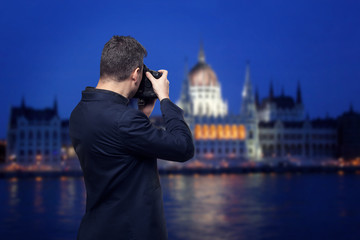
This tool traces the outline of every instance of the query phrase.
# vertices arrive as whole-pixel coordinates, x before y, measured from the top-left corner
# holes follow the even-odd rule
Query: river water
[[[352,174],[259,174],[185,175],[162,175],[161,179],[169,240],[248,239],[360,239],[360,175]],[[42,177],[24,179],[18,178],[0,179],[0,239],[64,239],[76,239],[77,230],[85,208],[85,199],[86,195],[82,177],[40,178]]]

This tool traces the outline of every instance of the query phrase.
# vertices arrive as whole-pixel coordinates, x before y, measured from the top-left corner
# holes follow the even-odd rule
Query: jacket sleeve
[[[145,114],[140,111],[131,111],[128,116],[124,116],[125,120],[119,122],[119,129],[121,138],[124,140],[124,146],[131,154],[149,156],[171,161],[183,162],[193,158],[195,149],[193,139],[191,132],[183,117],[183,110],[167,98],[160,101],[160,106],[165,125],[165,130],[154,126]]]

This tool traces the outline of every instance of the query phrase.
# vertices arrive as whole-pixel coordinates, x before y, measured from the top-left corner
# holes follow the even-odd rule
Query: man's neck
[[[130,94],[128,85],[129,85],[128,81],[125,80],[120,82],[114,80],[110,78],[104,78],[100,79],[96,87],[96,89],[102,89],[112,91],[117,93],[127,98],[129,98],[129,94]]]

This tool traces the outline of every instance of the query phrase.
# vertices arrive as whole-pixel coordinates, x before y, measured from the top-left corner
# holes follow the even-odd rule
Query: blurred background
[[[170,99],[187,109],[187,90],[213,86],[220,92],[220,96],[208,98],[208,104],[222,104],[219,111],[202,111],[194,107],[199,95],[189,94],[194,104],[186,114],[197,144],[197,158],[188,162],[189,172],[166,170],[179,169],[177,165],[168,166],[160,160],[165,209],[170,239],[358,239],[360,214],[358,186],[359,182],[360,116],[360,45],[360,3],[356,1],[280,1],[140,1],[19,1],[3,2],[0,11],[0,65],[1,81],[0,94],[2,110],[0,117],[1,168],[0,177],[0,234],[2,239],[21,239],[25,236],[41,239],[75,239],[80,220],[85,210],[86,193],[77,161],[66,133],[70,114],[81,98],[81,93],[87,85],[95,87],[99,78],[99,67],[102,47],[114,35],[130,35],[139,41],[149,52],[143,62],[151,69],[168,69],[170,83]],[[41,149],[30,147],[30,138],[37,139],[36,130],[31,138],[26,129],[22,137],[21,126],[28,124],[34,119],[40,121],[35,124],[54,124],[47,138],[42,126]],[[278,135],[277,122],[290,131],[283,136],[291,142],[277,148],[271,138]],[[278,166],[329,166],[328,171],[322,168],[310,173],[303,170],[278,171]],[[153,124],[161,124],[158,102],[152,115]],[[230,129],[229,138],[221,136],[226,133],[227,125],[236,125],[236,130]],[[195,170],[204,167],[221,170],[208,170],[202,175]],[[212,76],[204,80],[196,80],[205,73]],[[15,142],[16,138],[26,138],[25,144]],[[226,143],[237,145],[233,149],[227,150]],[[216,127],[213,142],[211,124]],[[312,141],[307,149],[307,133]],[[34,156],[27,164],[25,156]],[[63,174],[65,170],[75,170],[70,174]],[[244,167],[253,169],[244,174]],[[225,146],[217,147],[223,139]],[[253,134],[257,136],[252,139],[247,138]],[[46,161],[55,163],[49,167]],[[54,147],[47,150],[48,144]]]

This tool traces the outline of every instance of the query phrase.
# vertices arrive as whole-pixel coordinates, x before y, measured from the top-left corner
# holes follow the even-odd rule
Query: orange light
[[[241,141],[242,140],[246,138],[246,130],[244,125],[238,125],[238,137]]]
[[[222,125],[217,125],[217,139],[224,139],[224,130]]]
[[[41,154],[37,154],[36,157],[36,161],[41,161],[42,159],[42,155]]]
[[[237,126],[234,124],[232,125],[231,126],[231,139],[235,140],[238,139],[238,135],[239,135],[237,130]]]
[[[226,124],[225,127],[225,139],[230,139],[231,138],[231,134],[230,125]]]
[[[201,125],[197,124],[195,126],[195,139],[197,140],[202,139]]]
[[[229,139],[235,140],[239,139],[240,140],[244,140],[246,137],[246,130],[244,125],[226,124],[227,125],[217,124],[218,125],[212,124],[210,125],[206,124],[200,125],[202,124],[196,124],[194,130],[194,136],[195,140],[213,140],[217,139],[222,140],[231,140]]]
[[[212,139],[216,139],[217,136],[216,127],[214,124],[211,124],[210,127],[210,133],[209,138]]]
[[[202,138],[204,139],[208,139],[210,134],[209,126],[206,124],[204,124],[202,128]]]
[[[17,177],[13,177],[8,180],[11,182],[17,182],[18,180],[18,178]]]
[[[42,177],[38,176],[35,178],[35,181],[40,182],[38,181],[42,181]]]
[[[223,161],[220,162],[220,166],[224,168],[228,168],[229,167],[229,163],[228,162],[223,160]]]

